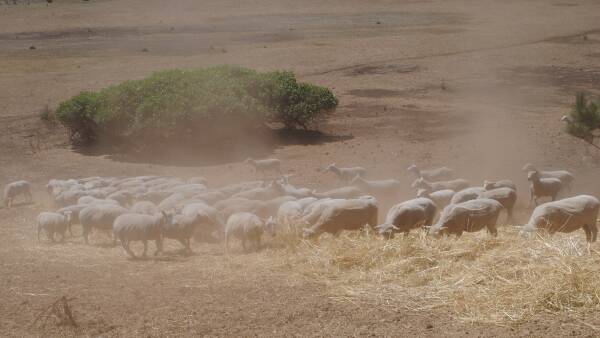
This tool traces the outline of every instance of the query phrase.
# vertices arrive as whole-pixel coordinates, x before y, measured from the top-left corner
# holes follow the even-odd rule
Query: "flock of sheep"
[[[398,201],[402,183],[397,180],[367,180],[367,169],[360,167],[338,167],[333,163],[325,169],[336,175],[342,184],[339,188],[321,192],[292,185],[289,181],[290,175],[282,175],[281,163],[278,159],[255,160],[249,159],[244,162],[264,174],[277,174],[278,179],[253,181],[212,188],[202,176],[187,179],[159,176],[141,176],[125,178],[101,177],[61,180],[52,179],[47,185],[47,191],[57,210],[39,214],[37,221],[38,241],[43,231],[53,242],[57,234],[63,240],[73,224],[80,224],[85,243],[93,230],[109,231],[131,257],[136,257],[129,244],[134,241],[143,241],[145,257],[148,241],[155,241],[157,254],[161,253],[164,239],[178,240],[187,251],[191,251],[191,239],[209,242],[225,241],[227,249],[232,238],[238,238],[245,250],[249,244],[259,249],[263,232],[273,234],[284,229],[299,230],[305,238],[315,237],[325,232],[335,235],[344,230],[357,230],[369,226],[386,238],[392,238],[396,232],[407,234],[411,229],[425,228],[429,233],[436,236],[479,231],[485,228],[492,236],[497,234],[496,225],[501,211],[506,210],[508,221],[512,221],[517,192],[515,184],[508,180],[486,182],[481,186],[472,186],[466,179],[454,178],[454,170],[444,167],[431,170],[421,170],[413,164],[407,169],[417,177],[412,186],[416,191],[416,198],[396,204],[389,210],[383,223],[378,222],[379,200]],[[594,196],[582,195],[556,200],[557,193],[571,189],[574,178],[568,171],[539,171],[529,163],[523,168],[530,183],[531,200],[536,206],[528,223],[522,227],[522,231],[570,232],[582,228],[589,243],[595,241],[597,236],[596,224],[600,203]],[[5,205],[10,208],[15,198],[21,196],[31,202],[31,184],[25,181],[17,181],[7,185],[4,192]],[[538,198],[550,197],[553,201],[538,205]]]

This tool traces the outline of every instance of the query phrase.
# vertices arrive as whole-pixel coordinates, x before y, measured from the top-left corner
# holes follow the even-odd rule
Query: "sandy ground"
[[[493,336],[594,335],[598,332],[565,316],[542,316],[534,321],[500,326],[459,321],[443,310],[424,314],[390,312],[384,307],[366,307],[332,298],[327,282],[298,274],[292,267],[272,261],[266,253],[226,256],[219,246],[196,246],[196,255],[184,258],[172,251],[164,260],[129,262],[118,248],[83,245],[77,237],[64,246],[39,244],[34,240],[33,221],[36,213],[47,208],[42,186],[51,178],[144,174],[203,175],[216,185],[255,177],[240,163],[243,153],[225,159],[205,158],[201,152],[186,155],[194,160],[184,164],[167,157],[143,163],[130,158],[83,154],[69,148],[64,130],[39,122],[38,113],[83,90],[98,89],[128,79],[141,78],[159,69],[201,67],[220,64],[235,64],[263,70],[285,69],[295,71],[300,79],[331,87],[340,99],[340,108],[320,129],[336,137],[275,143],[265,149],[265,155],[283,159],[285,172],[296,173],[295,184],[322,189],[336,185],[336,181],[320,169],[330,162],[369,167],[373,177],[397,178],[406,183],[406,198],[413,194],[408,187],[412,179],[404,169],[413,161],[423,166],[448,165],[473,182],[501,178],[513,179],[526,192],[526,180],[520,169],[527,161],[543,167],[567,168],[577,175],[575,191],[600,195],[597,177],[600,157],[596,150],[563,133],[559,118],[568,111],[576,90],[600,93],[600,3],[592,0],[550,1],[302,1],[255,0],[251,1],[56,1],[48,6],[45,2],[0,6],[0,183],[24,178],[36,184],[36,204],[0,211],[0,234],[5,244],[0,247],[0,336],[72,335],[113,336],[208,335],[253,336],[305,335],[328,336]],[[71,302],[82,327],[75,331],[60,327],[31,325],[37,313],[61,295],[76,298]]]

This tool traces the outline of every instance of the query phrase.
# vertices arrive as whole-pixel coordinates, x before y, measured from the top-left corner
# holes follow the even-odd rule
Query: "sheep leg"
[[[6,204],[7,208],[9,208],[9,210],[12,206],[12,198],[8,198]]]
[[[142,257],[145,257],[143,258],[147,257],[147,240],[143,240],[144,249],[143,252]]]
[[[66,235],[65,232],[67,231],[63,231],[61,234],[61,237],[60,242],[63,243],[64,243],[66,239]]]
[[[41,228],[39,225],[37,231],[37,237],[39,243],[40,239]]]
[[[259,236],[258,235],[255,239],[256,246],[256,250],[259,251],[260,251],[261,247],[261,237]]]
[[[587,242],[592,243],[596,241],[598,231],[596,226],[595,225],[591,226],[586,224],[583,227],[583,228],[586,234],[586,238]]]
[[[160,239],[156,239],[155,242],[156,248],[156,252],[155,250],[154,256],[157,256],[161,251],[162,253],[162,240]]]
[[[88,227],[84,226],[83,228],[83,232],[82,235],[84,239],[85,244],[89,244],[88,239],[89,230]]]
[[[68,228],[69,233],[70,237],[73,237],[72,229],[72,225],[69,225]]]
[[[49,231],[48,233],[48,237],[51,241],[52,242],[54,243],[55,241],[54,235],[54,231]]]
[[[495,225],[491,224],[487,226],[488,231],[493,237],[497,237],[497,230]]]
[[[247,250],[246,246],[246,242],[245,238],[242,238],[242,246],[244,251],[246,252]]]

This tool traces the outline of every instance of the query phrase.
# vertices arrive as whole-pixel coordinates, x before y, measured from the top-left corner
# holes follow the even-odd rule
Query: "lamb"
[[[241,240],[243,249],[246,250],[246,242],[249,241],[254,243],[256,250],[260,249],[261,238],[264,231],[266,230],[273,234],[274,234],[274,221],[269,218],[266,222],[262,220],[257,216],[251,213],[243,212],[231,215],[228,219],[225,228],[225,232],[226,250],[229,251],[229,243],[232,237],[235,237]]]
[[[18,196],[23,195],[27,203],[32,202],[31,185],[28,181],[20,180],[7,184],[4,190],[4,203],[7,208],[11,207],[14,199]]]
[[[55,241],[54,234],[57,233],[61,235],[61,242],[64,242],[65,238],[65,233],[68,228],[70,228],[71,220],[71,216],[70,212],[65,212],[64,214],[55,212],[43,212],[38,215],[37,220],[37,237],[40,242],[40,234],[43,229],[45,231],[49,239],[53,242]]]
[[[450,190],[459,191],[468,188],[470,185],[468,181],[463,179],[457,179],[449,181],[430,182],[422,178],[418,178],[412,183],[411,188],[424,189],[430,192],[434,192],[436,191],[450,189]]]
[[[377,226],[378,208],[376,199],[372,197],[348,200],[342,200],[329,203],[325,208],[316,223],[311,227],[304,229],[303,238],[309,238],[318,237],[321,233],[325,232],[337,235],[344,230],[357,230],[362,229],[366,224],[373,228]]]
[[[429,192],[424,189],[419,189],[417,193],[417,197],[422,197],[427,198],[431,200],[436,204],[437,210],[441,210],[451,203],[452,198],[456,192],[454,190],[446,189],[433,192]]]
[[[451,204],[456,204],[464,202],[475,199],[476,199],[486,190],[482,187],[470,187],[472,188],[467,188],[457,192],[452,198],[451,200]]]
[[[405,236],[409,233],[410,230],[422,227],[429,227],[433,222],[436,212],[436,206],[433,201],[427,198],[417,198],[403,202],[392,207],[388,212],[385,223],[376,226],[380,234],[387,238],[393,238],[395,232],[404,232]]]
[[[483,198],[492,199],[498,201],[503,207],[507,212],[507,222],[511,222],[514,220],[513,213],[514,207],[516,203],[517,197],[516,191],[510,188],[506,187],[502,187],[491,190],[487,190],[480,194],[478,198]]]
[[[454,172],[452,169],[445,167],[427,170],[421,170],[414,164],[413,164],[407,168],[407,171],[412,172],[418,178],[422,178],[426,180],[434,180],[438,181],[443,180],[447,180],[453,178]]]
[[[600,207],[600,202],[597,198],[587,195],[580,195],[563,199],[542,204],[535,208],[527,224],[523,226],[523,231],[532,232],[539,228],[544,229],[551,234],[558,232],[569,233],[581,228],[585,231],[587,241],[591,243],[596,241],[598,230],[596,224]]]
[[[555,201],[557,196],[563,185],[561,180],[557,178],[540,178],[538,171],[532,171],[528,173],[528,181],[530,181],[530,206],[532,201],[534,202],[537,207],[539,198],[548,196],[551,197],[552,201]]]
[[[159,213],[160,211],[157,205],[150,201],[140,201],[136,203],[130,208],[130,212],[140,214],[153,215]]]
[[[539,178],[554,178],[559,179],[562,183],[563,187],[568,187],[566,188],[571,189],[574,178],[573,174],[568,171],[564,170],[546,171],[541,171],[537,170],[535,166],[529,163],[528,163],[523,167],[523,171],[527,172],[536,171],[539,173]]]
[[[516,193],[517,189],[516,186],[512,181],[508,180],[501,180],[493,182],[494,181],[489,181],[485,180],[483,184],[484,189],[487,190],[491,190],[499,188],[504,188],[502,187],[513,189]]]
[[[365,194],[361,190],[355,187],[349,186],[347,187],[343,187],[334,189],[320,193],[316,192],[316,190],[313,190],[312,195],[317,198],[321,199],[328,198],[338,199],[339,198],[344,199],[348,199],[357,198]]]
[[[332,163],[325,168],[325,170],[334,173],[340,181],[344,182],[348,182],[358,176],[362,177],[366,177],[368,171],[364,168],[359,166],[355,167],[337,167],[335,163]]]
[[[248,164],[254,167],[256,172],[260,172],[264,175],[269,172],[275,172],[281,175],[281,161],[277,159],[270,159],[256,160],[249,158],[244,161],[245,164]]]
[[[398,197],[401,187],[400,181],[393,179],[384,180],[368,181],[357,175],[351,182],[351,184],[361,189],[365,193],[379,197],[387,197],[394,198]]]
[[[142,241],[144,245],[143,257],[146,257],[147,247],[147,242],[151,240],[155,240],[156,248],[154,256],[158,255],[162,251],[163,233],[163,229],[165,225],[171,223],[171,217],[164,212],[153,215],[149,215],[129,213],[125,213],[118,216],[114,221],[112,228],[114,236],[120,240],[124,250],[133,258],[137,258],[129,246],[132,241]]]
[[[429,234],[437,236],[441,234],[445,235],[454,234],[459,238],[464,231],[469,232],[475,232],[485,228],[494,236],[497,236],[496,224],[499,214],[503,207],[499,202],[491,199],[478,199],[456,204],[451,204],[442,211],[439,221],[430,227]]]
[[[112,230],[114,221],[120,215],[128,213],[128,210],[120,206],[108,204],[92,204],[83,209],[79,214],[79,218],[83,229],[83,235],[85,243],[88,244],[88,237],[91,230],[93,228],[104,230]]]

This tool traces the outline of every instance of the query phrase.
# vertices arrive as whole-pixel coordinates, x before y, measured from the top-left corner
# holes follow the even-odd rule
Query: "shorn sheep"
[[[132,258],[137,258],[130,248],[131,241],[142,241],[144,245],[144,250],[142,256],[146,258],[147,248],[147,242],[151,240],[155,240],[156,248],[154,256],[158,255],[162,251],[163,233],[163,229],[165,225],[171,222],[171,218],[164,211],[155,215],[151,215],[128,213],[123,214],[114,219],[113,230],[114,237],[119,239],[124,249]]]
[[[497,235],[496,223],[500,212],[503,208],[499,202],[489,199],[478,199],[456,204],[451,204],[442,211],[439,221],[430,227],[429,234],[437,236],[454,234],[459,237],[465,232],[477,232],[487,227],[488,232],[494,236]]]
[[[471,200],[477,199],[485,190],[483,187],[470,187],[472,188],[467,188],[457,192],[456,193],[452,198],[451,200],[451,204],[456,204],[464,202]]]
[[[265,175],[270,172],[270,173],[274,173],[281,174],[281,161],[277,159],[270,159],[256,160],[249,158],[244,161],[245,164],[248,164],[254,167],[255,171]]]
[[[339,180],[346,183],[352,180],[358,176],[362,177],[366,177],[367,171],[365,168],[357,166],[358,167],[337,167],[335,163],[332,163],[325,168],[326,171],[329,171],[335,174]]]
[[[468,181],[463,179],[457,179],[449,181],[430,182],[422,178],[418,178],[411,184],[412,188],[423,189],[427,190],[429,192],[433,192],[447,189],[451,190],[458,191],[468,188],[470,185]]]
[[[395,232],[403,232],[407,236],[410,230],[425,227],[431,226],[436,213],[436,206],[433,201],[427,198],[417,198],[403,202],[392,207],[388,212],[385,223],[376,226],[380,234],[387,238],[392,238]]]
[[[550,197],[554,201],[562,188],[562,180],[555,178],[540,178],[538,171],[530,171],[527,178],[530,183],[530,196],[531,194],[530,203],[534,202],[537,207],[538,203],[538,199],[544,197]]]
[[[600,202],[597,198],[587,195],[580,195],[573,197],[567,198],[556,201],[544,203],[535,208],[527,224],[523,226],[523,231],[532,232],[538,229],[544,229],[550,234],[557,232],[569,233],[581,228],[585,231],[587,242],[596,242],[598,230],[596,224],[600,207]]]
[[[19,196],[23,196],[28,203],[32,201],[31,185],[28,181],[20,180],[7,184],[4,190],[4,203],[7,208],[11,207],[13,203],[15,198]]]
[[[448,189],[443,190],[439,190],[434,192],[429,192],[425,189],[419,189],[417,192],[417,197],[422,197],[427,198],[431,200],[436,204],[437,210],[441,210],[451,203],[452,198],[456,191]]]
[[[536,171],[539,173],[539,178],[555,178],[560,180],[565,188],[571,189],[573,181],[575,180],[573,174],[566,170],[544,171],[538,170],[535,166],[530,163],[528,163],[523,166],[523,171],[527,172]]]
[[[68,228],[70,228],[71,220],[71,212],[67,211],[64,214],[55,212],[43,212],[38,215],[37,220],[37,236],[38,242],[40,239],[40,232],[45,231],[49,239],[53,242],[55,241],[54,234],[57,233],[61,235],[61,242],[64,242],[65,238],[65,233]]]
[[[499,202],[507,212],[507,222],[511,222],[514,221],[514,217],[513,212],[515,204],[517,199],[517,195],[516,191],[510,188],[506,187],[502,187],[494,189],[490,190],[487,190],[480,194],[478,198],[486,198],[495,200]]]
[[[451,169],[446,167],[435,168],[437,169],[423,170],[419,169],[415,164],[413,164],[407,168],[407,172],[408,171],[412,173],[418,178],[422,178],[426,180],[436,181],[447,180],[452,178],[455,172]]]
[[[342,230],[361,230],[366,224],[373,228],[378,225],[377,220],[378,207],[376,198],[363,198],[348,200],[343,200],[332,202],[326,205],[317,222],[311,227],[304,229],[303,237],[310,238],[319,236],[321,233],[326,232],[337,236]]]
[[[264,232],[267,231],[274,235],[275,227],[275,223],[272,218],[265,221],[262,220],[257,216],[251,213],[242,212],[231,215],[228,219],[225,228],[225,240],[226,250],[229,251],[229,246],[230,240],[234,237],[241,241],[244,251],[248,250],[245,243],[249,242],[253,243],[255,250],[259,250],[261,245],[261,238]]]

